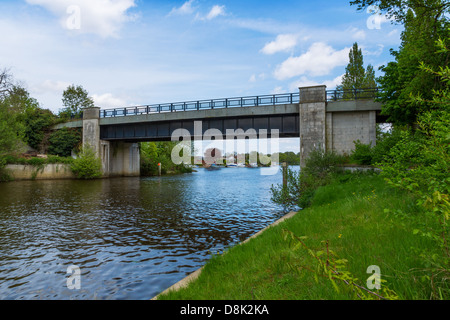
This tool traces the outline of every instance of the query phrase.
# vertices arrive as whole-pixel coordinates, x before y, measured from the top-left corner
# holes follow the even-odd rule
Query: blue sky
[[[94,99],[97,106],[104,108],[204,99],[290,92],[296,92],[299,86],[325,84],[332,90],[345,71],[350,47],[355,41],[362,47],[366,66],[369,62],[376,68],[392,60],[388,49],[399,47],[401,26],[390,23],[385,17],[374,15],[366,11],[359,12],[346,1],[327,0],[311,1],[244,1],[198,0],[176,1],[110,0],[8,0],[0,2],[0,68],[9,68],[17,80],[21,81],[45,109],[60,110],[62,93],[69,84],[82,85]]]

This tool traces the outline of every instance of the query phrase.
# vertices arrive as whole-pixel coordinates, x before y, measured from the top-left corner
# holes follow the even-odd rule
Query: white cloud
[[[67,87],[71,85],[71,83],[63,81],[59,81],[45,80],[45,81],[36,85],[32,86],[32,91],[35,93],[39,94],[51,92],[52,93],[61,93],[61,95],[63,91],[67,89]]]
[[[283,89],[283,87],[279,86],[275,87],[271,92],[271,94],[281,94],[286,93],[286,90]]]
[[[291,84],[290,87],[291,92],[298,90],[298,88],[303,87],[322,85],[325,85],[329,91],[330,90],[335,89],[338,84],[339,86],[342,82],[342,79],[344,75],[345,74],[342,74],[331,80],[326,80],[322,82],[318,82],[310,79],[305,76],[303,76],[299,79]]]
[[[104,109],[113,108],[126,107],[126,101],[120,98],[114,97],[111,93],[108,93],[104,94],[100,94],[102,95],[97,94],[93,94],[92,96],[95,105],[101,108],[106,108]]]
[[[117,37],[120,29],[124,23],[135,18],[126,12],[136,5],[134,0],[61,0],[57,1],[51,0],[26,0],[26,2],[32,5],[38,5],[43,7],[57,16],[60,20],[61,26],[66,29],[83,33],[92,33],[97,34],[103,37]]]
[[[177,8],[173,8],[169,14],[170,15],[186,15],[191,14],[195,11],[195,7],[194,9],[193,5],[195,1],[196,0],[188,0],[190,1],[186,1],[182,6]]]
[[[282,35],[278,35],[274,41],[267,43],[261,51],[262,52],[269,55],[282,51],[288,51],[294,47],[296,46],[298,40],[298,36],[293,34],[280,34]]]
[[[297,57],[290,57],[277,67],[274,73],[275,79],[282,80],[301,75],[320,76],[329,74],[336,66],[345,66],[348,62],[348,56],[350,48],[345,48],[341,50],[337,51],[330,46],[322,42],[318,42],[311,45],[311,46],[307,52]]]
[[[358,28],[353,28],[353,29],[349,31],[352,33],[352,38],[356,40],[364,40],[366,37],[366,32],[364,30],[356,29]]]
[[[225,6],[223,5],[214,5],[206,17],[207,20],[211,20],[221,15],[225,15]]]
[[[378,44],[376,50],[372,51],[369,50],[364,47],[362,47],[362,52],[364,56],[379,56],[383,53],[384,47],[384,45],[382,44]]]

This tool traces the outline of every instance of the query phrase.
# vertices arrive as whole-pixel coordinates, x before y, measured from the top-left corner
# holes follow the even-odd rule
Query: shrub
[[[373,156],[373,152],[371,144],[364,144],[359,141],[361,140],[356,140],[358,141],[354,141],[355,147],[351,154],[351,159],[355,162],[360,165],[371,165],[372,163]]]
[[[71,165],[71,169],[77,178],[82,179],[94,179],[102,177],[102,164],[100,158],[97,157],[95,152],[92,148],[88,146],[84,146],[80,153],[79,153],[77,158],[73,160]]]
[[[62,157],[67,157],[71,156],[72,150],[76,148],[81,142],[81,134],[80,130],[76,129],[67,128],[63,128],[52,133],[49,138],[49,142],[50,144],[48,148],[48,153],[52,155],[56,155]]]
[[[329,183],[335,174],[340,171],[339,164],[343,164],[344,157],[338,155],[333,152],[326,152],[318,149],[311,152],[305,162],[305,165],[298,173],[287,167],[287,182],[286,186],[281,185],[271,186],[271,200],[288,208],[296,207],[305,208],[309,206],[317,188]]]

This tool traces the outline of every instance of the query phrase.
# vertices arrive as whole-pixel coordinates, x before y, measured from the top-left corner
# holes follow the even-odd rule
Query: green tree
[[[56,131],[51,134],[48,140],[49,141],[48,154],[55,155],[63,157],[67,157],[71,156],[72,150],[76,149],[80,145],[81,141],[81,133],[79,129],[65,128]]]
[[[350,5],[355,5],[359,11],[365,10],[371,6],[375,6],[389,18],[395,20],[396,22],[403,23],[408,14],[409,10],[415,11],[419,18],[423,15],[426,16],[434,16],[436,20],[441,19],[450,8],[450,3],[446,0],[354,0],[350,1]]]
[[[23,123],[19,120],[19,116],[22,109],[18,103],[19,97],[23,94],[24,90],[16,84],[12,75],[7,69],[3,69],[0,73],[0,158],[2,158],[8,154],[20,151],[24,147],[24,143],[22,142],[24,134],[24,128]],[[3,161],[0,160],[0,166]]]
[[[450,287],[448,281],[450,274],[450,247],[448,241],[450,234],[449,222],[450,218],[450,88],[450,70],[449,65],[434,67],[421,62],[419,67],[422,72],[429,74],[445,85],[442,89],[431,91],[431,100],[420,94],[411,97],[411,104],[419,107],[424,105],[432,107],[417,115],[417,128],[414,132],[410,130],[403,130],[400,141],[393,146],[390,151],[390,157],[385,158],[381,164],[382,174],[391,185],[407,190],[417,199],[417,203],[424,211],[419,217],[404,215],[409,219],[417,219],[422,229],[413,230],[415,234],[435,241],[436,245],[435,249],[424,251],[416,249],[418,255],[422,257],[427,268],[422,270],[423,274],[419,278],[429,282],[433,299],[448,299],[450,295]],[[446,40],[440,38],[436,43],[437,47],[436,54],[449,54],[450,50],[447,44],[450,40],[450,31]]]
[[[71,168],[72,172],[76,175],[77,178],[82,179],[96,179],[102,177],[102,164],[101,159],[97,157],[95,152],[92,148],[88,146],[84,146],[79,154],[77,158],[72,161]]]
[[[388,121],[398,125],[408,125],[413,126],[421,113],[438,107],[430,103],[411,103],[413,96],[421,96],[426,102],[432,99],[433,91],[442,89],[447,85],[438,77],[419,68],[421,62],[435,69],[448,65],[450,54],[446,52],[436,52],[434,43],[441,38],[448,43],[449,23],[448,17],[450,6],[448,1],[432,0],[415,0],[405,1],[383,0],[374,1],[370,0],[350,1],[351,5],[357,5],[359,10],[365,9],[372,5],[376,5],[384,12],[398,23],[404,24],[404,29],[401,36],[401,45],[398,51],[390,50],[395,60],[380,68],[385,74],[377,79],[383,89],[380,100],[383,104],[383,114],[389,116]]]
[[[343,77],[341,85],[337,86],[337,90],[344,90],[344,99],[347,98],[349,99],[354,98],[355,90],[358,89],[374,88],[377,87],[374,70],[372,66],[368,65],[367,69],[364,68],[364,61],[362,51],[358,46],[359,45],[355,42],[350,50],[349,55],[349,63],[344,71],[346,71]],[[374,95],[363,93],[364,96],[358,93],[358,98],[362,97],[371,97]]]
[[[84,108],[94,107],[94,103],[93,99],[89,96],[87,91],[81,86],[70,85],[63,93],[63,97],[62,100],[64,108],[59,115],[64,118],[68,118],[72,116],[79,116]]]

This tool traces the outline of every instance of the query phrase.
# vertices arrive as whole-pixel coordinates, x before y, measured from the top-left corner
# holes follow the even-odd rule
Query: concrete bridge
[[[310,152],[317,147],[323,150],[333,150],[339,153],[350,153],[354,146],[353,141],[359,140],[366,144],[376,144],[376,123],[385,121],[381,115],[381,104],[374,101],[378,89],[367,89],[343,91],[327,91],[325,86],[301,87],[298,93],[206,100],[101,110],[97,108],[84,109],[82,120],[57,125],[55,129],[66,127],[83,127],[83,144],[88,143],[94,148],[102,160],[105,176],[140,176],[140,159],[138,142],[149,141],[170,141],[175,129],[186,129],[192,138],[205,138],[211,128],[223,132],[223,139],[227,130],[241,129],[248,133],[252,128],[258,132],[266,132],[269,138],[274,130],[278,130],[279,138],[300,137],[301,166]],[[200,131],[194,127],[201,121]]]

